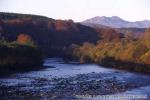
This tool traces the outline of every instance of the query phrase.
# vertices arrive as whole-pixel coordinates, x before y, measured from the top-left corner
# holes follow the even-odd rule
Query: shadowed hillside
[[[60,20],[56,20],[49,18],[41,16],[31,15],[22,14],[6,13],[0,13],[0,33],[1,31],[0,37],[3,38],[8,41],[14,41],[19,34],[24,33],[22,34],[27,34],[32,37],[32,38],[39,47],[43,52],[46,56],[58,56],[63,55],[62,51],[68,46],[72,44],[81,44],[86,41],[89,42],[96,43],[97,40],[101,39],[101,33],[94,29],[77,23],[75,23],[71,20],[65,20],[67,21]]]

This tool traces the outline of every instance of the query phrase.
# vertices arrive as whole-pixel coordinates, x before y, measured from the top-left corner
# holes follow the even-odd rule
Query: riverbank
[[[99,62],[90,60],[82,59],[82,60],[78,58],[73,58],[75,59],[71,58],[71,59],[75,61],[80,62],[82,64],[97,64],[104,67],[108,68],[112,68],[126,71],[131,72],[139,73],[143,74],[147,74],[150,75],[150,65],[148,64],[144,64],[131,62],[127,61],[115,60],[115,59],[111,57],[107,57],[105,58],[100,61]],[[64,58],[64,61],[67,63],[71,61],[71,60]]]
[[[131,72],[135,72],[145,74],[149,74],[150,76],[150,65],[148,64],[136,63],[128,61],[115,60],[115,59],[110,57],[106,58],[102,59],[103,60],[99,63],[97,63],[105,67],[118,69],[123,70],[125,70]]]
[[[0,44],[0,77],[3,76],[18,72],[26,71],[41,68],[43,64],[43,60],[42,55],[39,49],[33,46],[28,45],[24,44],[24,45],[13,42],[9,43],[5,42],[1,43]]]

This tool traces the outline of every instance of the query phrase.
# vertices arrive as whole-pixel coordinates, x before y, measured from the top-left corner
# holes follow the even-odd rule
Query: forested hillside
[[[64,20],[56,20],[49,18],[40,16],[32,15],[17,14],[9,13],[0,13],[0,27],[1,33],[0,37],[3,38],[8,41],[14,41],[19,34],[27,34],[32,37],[35,42],[43,52],[46,56],[49,55],[51,56],[62,55],[61,51],[67,46],[73,43],[78,44],[80,44],[85,41],[91,42],[93,43],[100,39],[97,32],[93,29],[79,24],[74,23],[72,20],[62,21]]]

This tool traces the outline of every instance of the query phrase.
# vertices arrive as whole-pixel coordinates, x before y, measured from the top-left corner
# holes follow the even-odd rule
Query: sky
[[[106,17],[116,16],[120,17],[128,21],[134,21],[147,20],[145,19],[150,20],[150,0],[0,0],[0,12],[10,12],[17,13],[32,14],[41,15],[56,19],[62,19],[64,20],[71,19],[77,22],[79,22],[93,17],[100,16],[108,16]]]

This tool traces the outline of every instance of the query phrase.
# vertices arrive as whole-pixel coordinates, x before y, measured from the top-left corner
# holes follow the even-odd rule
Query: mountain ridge
[[[94,24],[93,25],[95,24],[97,27],[102,28],[100,27],[102,24],[103,27],[104,26],[114,28],[146,28],[150,27],[150,20],[135,21],[134,22],[128,21],[125,20],[117,16],[108,17],[104,16],[97,16],[86,20],[80,23],[84,25],[90,26],[90,24]],[[99,25],[100,25],[100,26],[97,26]]]

